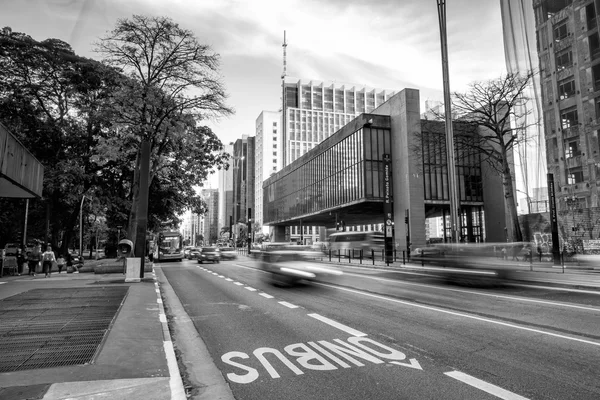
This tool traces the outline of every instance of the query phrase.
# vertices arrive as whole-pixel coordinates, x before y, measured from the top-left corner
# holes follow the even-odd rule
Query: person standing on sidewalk
[[[58,273],[60,274],[65,266],[65,258],[61,255],[63,254],[59,254],[59,255],[57,259]]]
[[[40,245],[36,245],[33,249],[27,256],[29,272],[29,275],[35,276],[36,274],[36,269],[39,264],[41,260],[42,253],[41,252],[41,247]]]
[[[23,272],[25,260],[25,250],[23,246],[22,247],[18,248],[17,257],[17,275],[20,276]]]
[[[45,278],[46,277],[50,276],[53,264],[56,260],[54,253],[51,246],[49,245],[48,244],[46,251],[42,254],[43,266],[43,270],[45,274]]]
[[[542,260],[542,253],[543,255],[542,249],[540,245],[538,245],[537,248],[537,255],[538,253],[539,262],[543,261]]]

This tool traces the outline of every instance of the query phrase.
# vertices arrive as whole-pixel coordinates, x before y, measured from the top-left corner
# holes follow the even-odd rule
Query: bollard
[[[348,252],[348,258],[350,264],[351,262],[351,261],[353,254],[354,250],[353,249],[349,249]]]
[[[403,249],[402,254],[402,261],[404,265],[406,264],[405,257],[405,252]]]
[[[341,250],[342,249],[338,250],[338,263],[341,263]]]
[[[375,265],[375,262],[374,251],[375,250],[371,249],[371,256],[373,265]]]
[[[331,249],[329,249],[329,262],[331,262],[331,257],[332,259],[331,254]]]
[[[362,266],[363,250],[364,249],[360,249],[359,255],[360,259],[359,257],[359,262]]]

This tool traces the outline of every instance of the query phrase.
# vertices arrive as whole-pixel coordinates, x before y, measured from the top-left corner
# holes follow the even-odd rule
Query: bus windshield
[[[159,240],[158,245],[160,249],[163,253],[171,253],[180,252],[181,250],[182,243],[181,239],[181,235],[177,234],[172,235],[164,233],[159,235]]]

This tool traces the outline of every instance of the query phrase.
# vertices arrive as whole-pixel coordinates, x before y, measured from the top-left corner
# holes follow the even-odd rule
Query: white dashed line
[[[444,373],[446,375],[476,388],[491,394],[501,399],[508,400],[528,400],[526,398],[504,389],[461,372],[457,371],[452,371]]]
[[[226,278],[222,275],[218,275],[219,278]]]
[[[250,291],[257,291],[257,289],[247,286],[244,288]]]
[[[270,299],[274,298],[274,297],[266,293],[260,293],[258,294],[268,299]]]
[[[157,299],[157,303],[162,304],[163,303],[162,299],[158,298]]]
[[[166,315],[162,313],[159,314],[159,319],[161,323],[167,323]]]
[[[238,282],[234,282],[234,284],[239,286],[243,286],[243,283]]]
[[[353,336],[363,337],[368,335],[362,332],[361,332],[342,324],[328,318],[322,316],[318,314],[309,314],[307,315],[331,326],[341,330]]]
[[[226,278],[225,280],[230,282],[234,281],[230,278]]]
[[[284,301],[281,301],[278,303],[284,306],[292,309],[297,308],[299,307],[295,305]]]

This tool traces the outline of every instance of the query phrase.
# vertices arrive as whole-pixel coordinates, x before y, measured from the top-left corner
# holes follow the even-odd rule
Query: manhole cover
[[[129,287],[96,287],[92,288],[60,289],[35,289],[4,299],[0,301],[0,373],[34,369],[84,364],[91,362],[108,329],[127,293]]]

